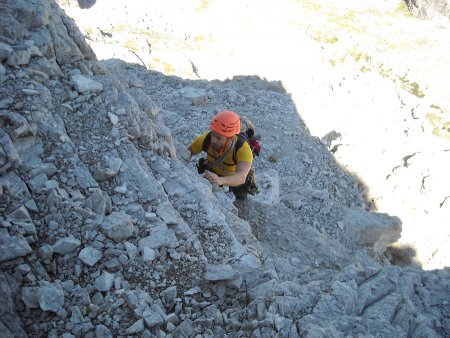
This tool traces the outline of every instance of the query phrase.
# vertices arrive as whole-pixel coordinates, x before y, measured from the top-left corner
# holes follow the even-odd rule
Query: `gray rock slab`
[[[102,230],[107,237],[113,240],[118,243],[126,239],[131,237],[133,234],[134,228],[131,216],[122,211],[119,212],[114,212],[107,216],[101,226]]]
[[[139,255],[139,251],[137,247],[133,244],[129,242],[125,241],[127,242],[124,242],[125,248],[127,252],[129,258],[132,259],[138,256]]]
[[[69,237],[62,238],[58,240],[52,246],[53,252],[63,255],[74,251],[81,245],[81,241],[73,237],[69,236]]]
[[[146,247],[153,249],[158,249],[161,247],[167,247],[174,248],[178,246],[178,242],[174,233],[171,229],[165,229],[157,228],[153,230],[150,235],[138,241],[138,246],[141,253],[144,249]]]
[[[174,209],[171,203],[169,202],[164,202],[160,204],[159,204],[157,208],[156,214],[165,222],[169,225],[172,224],[176,224],[177,222],[177,217]]]
[[[33,251],[26,239],[22,237],[10,236],[4,233],[0,233],[0,263],[19,257],[25,256],[33,252]]]
[[[61,286],[57,283],[50,283],[46,281],[40,281],[40,286],[38,292],[38,299],[40,308],[44,311],[50,311],[56,313],[61,310],[64,303],[64,292]]]
[[[402,221],[397,217],[382,213],[369,212],[359,208],[350,208],[345,211],[343,219],[344,229],[349,240],[357,244],[357,245],[370,246],[376,254],[381,254],[386,250],[387,246],[395,242],[400,238],[402,227]]]
[[[12,222],[32,222],[32,220],[29,214],[27,208],[26,210],[25,206],[21,206],[9,215],[8,216],[8,220]]]
[[[13,52],[13,50],[11,46],[5,43],[1,42],[0,43],[0,62],[8,58],[8,55]]]
[[[90,92],[101,92],[103,89],[103,85],[100,83],[85,76],[78,74],[76,75],[71,76],[71,80],[76,90],[81,93]]]
[[[103,256],[102,252],[97,249],[93,247],[85,247],[80,251],[79,256],[80,260],[85,264],[91,267],[95,265]]]
[[[239,273],[235,270],[229,265],[219,264],[221,265],[213,264],[208,264],[206,268],[205,279],[208,281],[214,281],[231,280],[235,279],[239,277]]]
[[[148,309],[144,311],[143,315],[143,319],[146,327],[151,328],[157,326],[159,326],[165,323],[166,315],[164,311],[160,306],[156,304],[152,304]]]

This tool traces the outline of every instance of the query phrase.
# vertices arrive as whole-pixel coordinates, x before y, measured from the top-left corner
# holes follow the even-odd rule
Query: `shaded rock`
[[[39,301],[38,299],[39,287],[23,287],[22,290],[22,296],[21,298],[27,308],[39,308]]]
[[[105,326],[101,324],[99,325],[97,325],[96,328],[95,333],[97,338],[111,338],[113,337],[109,329]]]
[[[11,46],[3,42],[0,42],[0,62],[8,58],[9,54],[13,52],[13,50]]]
[[[150,264],[154,261],[156,257],[156,251],[148,247],[144,247],[143,253],[142,254],[142,258],[145,263]]]
[[[194,331],[194,329],[192,321],[190,319],[186,319],[178,326],[176,328],[172,333],[172,336],[175,338],[190,337],[193,335]]]

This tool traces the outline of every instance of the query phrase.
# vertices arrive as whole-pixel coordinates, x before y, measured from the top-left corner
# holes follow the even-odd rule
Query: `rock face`
[[[383,255],[386,245],[396,240],[402,227],[398,217],[372,212],[354,178],[336,165],[323,143],[309,135],[305,127],[286,113],[286,125],[294,125],[298,132],[285,137],[300,147],[291,155],[298,159],[296,168],[272,167],[263,181],[266,197],[248,199],[236,209],[228,192],[212,186],[195,172],[194,166],[183,158],[183,145],[177,153],[177,142],[187,144],[197,131],[192,126],[203,128],[214,111],[237,99],[246,111],[258,110],[263,117],[269,114],[267,100],[289,106],[287,110],[295,112],[287,94],[258,77],[240,77],[224,82],[191,81],[170,77],[119,60],[98,61],[75,25],[52,0],[4,1],[0,5],[0,143],[0,299],[0,330],[3,336],[102,337],[133,335],[147,337],[205,337],[228,336],[244,337],[389,336],[446,336],[450,332],[449,309],[450,270],[425,271],[413,266],[402,268],[391,265]],[[260,166],[281,162],[283,154],[273,154],[270,161],[260,160]],[[285,187],[279,177],[304,178]]]
[[[423,19],[431,19],[439,17],[442,17],[450,20],[450,3],[446,0],[406,0],[406,4],[413,15]]]

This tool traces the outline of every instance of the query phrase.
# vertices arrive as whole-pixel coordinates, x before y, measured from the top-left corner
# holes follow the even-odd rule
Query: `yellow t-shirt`
[[[233,150],[231,150],[223,162],[219,164],[212,166],[213,171],[217,174],[221,176],[228,176],[233,175],[236,171],[236,166],[233,161]],[[247,142],[244,142],[242,146],[238,150],[236,154],[236,162],[242,162],[240,161],[246,162],[253,163],[253,155],[250,147]],[[202,150],[202,146],[206,136],[210,132],[205,132],[194,139],[190,146],[190,148],[194,154],[199,154]],[[209,163],[211,163],[220,157],[219,153],[214,150],[210,145],[207,150],[207,159]],[[236,142],[238,136],[235,136]]]

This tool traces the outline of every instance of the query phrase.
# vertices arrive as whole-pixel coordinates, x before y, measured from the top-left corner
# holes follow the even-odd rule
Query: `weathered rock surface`
[[[398,237],[401,222],[394,216],[371,212],[354,178],[336,165],[323,143],[310,136],[298,117],[288,95],[276,85],[256,77],[239,77],[223,82],[192,81],[166,76],[139,66],[115,60],[99,62],[73,22],[52,0],[10,1],[0,3],[0,61],[5,69],[0,84],[0,211],[0,299],[0,331],[4,336],[103,337],[134,335],[147,337],[248,336],[256,337],[337,336],[446,336],[449,332],[449,270],[424,271],[414,266],[392,266],[383,255],[386,246]],[[179,142],[186,145],[198,131],[191,127],[205,128],[214,111],[237,101],[243,111],[259,111],[259,118],[270,118],[270,102],[286,108],[286,125],[295,125],[296,133],[285,135],[288,142],[301,141],[292,155],[299,159],[297,168],[284,168],[282,154],[273,154],[272,160],[260,159],[259,165],[273,170],[262,183],[267,195],[234,205],[229,193],[211,185],[195,172],[195,167],[176,151]]]

